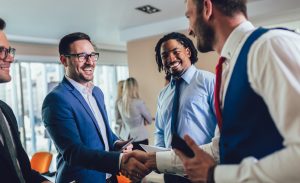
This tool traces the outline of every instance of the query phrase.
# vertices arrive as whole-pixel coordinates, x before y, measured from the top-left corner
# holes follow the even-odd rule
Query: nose
[[[170,52],[168,56],[168,61],[171,62],[178,60],[177,59],[175,54],[171,52]]]

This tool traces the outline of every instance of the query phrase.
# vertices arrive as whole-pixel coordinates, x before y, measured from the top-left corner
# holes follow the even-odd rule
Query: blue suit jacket
[[[44,101],[42,109],[43,122],[52,139],[53,140],[58,152],[57,161],[57,172],[56,183],[62,183],[74,181],[82,183],[95,182],[105,183],[105,172],[113,174],[117,173],[119,169],[119,159],[120,153],[116,152],[106,152],[100,130],[92,112],[83,97],[65,77],[62,82],[47,95]],[[102,90],[95,86],[92,93],[96,100],[106,126],[107,137],[110,151],[113,150],[113,145],[117,138],[112,132],[109,126]]]

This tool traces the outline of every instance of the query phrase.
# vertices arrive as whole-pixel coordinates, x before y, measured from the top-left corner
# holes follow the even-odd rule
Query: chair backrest
[[[49,168],[52,160],[52,154],[48,152],[36,152],[32,157],[31,162],[30,160],[31,166],[31,168],[37,171],[42,174],[49,172]]]
[[[120,173],[120,175],[117,175],[117,179],[118,183],[131,183],[130,179],[129,179]]]

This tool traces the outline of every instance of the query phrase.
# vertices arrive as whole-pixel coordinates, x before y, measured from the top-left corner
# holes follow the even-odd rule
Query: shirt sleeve
[[[144,102],[145,101],[141,101],[140,106],[139,108],[142,115],[145,120],[146,120],[147,124],[151,124],[152,122],[152,118],[151,114],[147,108]]]
[[[164,147],[165,147],[164,138],[164,137],[163,120],[161,116],[160,116],[158,112],[156,112],[155,123],[155,130],[154,135],[155,139],[154,142],[155,146]],[[158,97],[157,111],[160,111],[160,102],[159,98],[161,97]]]
[[[300,36],[294,33],[287,31],[274,30],[267,33],[254,43],[250,51],[248,58],[248,75],[251,87],[261,96],[266,103],[277,128],[284,139],[284,148],[265,157],[259,160],[252,157],[247,157],[238,165],[221,165],[216,167],[215,172],[215,182],[229,183],[234,182],[299,182],[300,178],[299,172],[300,168],[300,112],[299,114],[300,105]]]
[[[179,157],[175,154],[173,150],[170,151],[156,152],[156,160],[157,168],[160,172],[165,173],[169,173],[173,174],[184,175],[184,168],[182,163]],[[216,162],[219,162],[219,142],[220,132],[218,128],[216,128],[215,132],[215,136],[212,140],[212,142],[201,146],[199,147],[214,158]]]

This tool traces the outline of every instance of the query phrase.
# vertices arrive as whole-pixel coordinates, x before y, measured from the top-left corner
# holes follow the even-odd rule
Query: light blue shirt
[[[209,143],[214,135],[216,124],[216,119],[213,102],[214,102],[213,96],[214,92],[215,75],[209,72],[197,69],[193,64],[182,76],[183,81],[180,86],[180,91],[178,119],[178,124],[177,133],[183,138],[187,134],[193,138],[198,145]],[[172,87],[171,81],[160,93],[158,100],[157,111],[156,116],[155,145],[162,147],[171,148],[171,123],[173,99],[175,90],[175,86]]]

